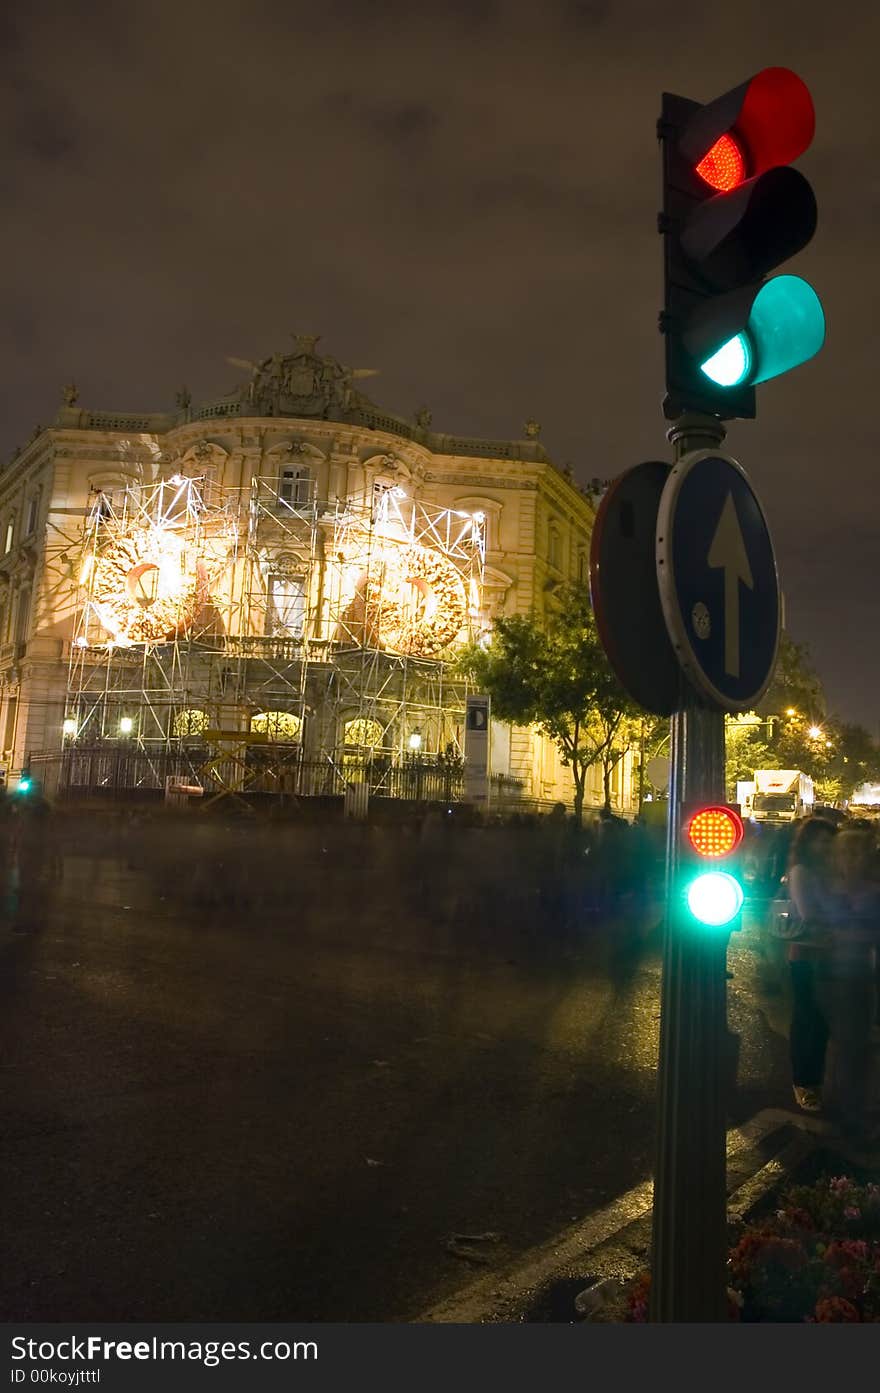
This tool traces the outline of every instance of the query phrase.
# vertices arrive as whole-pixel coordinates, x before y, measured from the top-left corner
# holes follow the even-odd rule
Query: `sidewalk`
[[[651,1233],[652,1181],[646,1181],[603,1209],[524,1256],[517,1264],[487,1275],[417,1317],[420,1322],[455,1323],[515,1323],[547,1321],[570,1323],[578,1318],[573,1304],[576,1294],[594,1288],[597,1306],[601,1304],[601,1282],[627,1280],[647,1265]],[[823,1122],[781,1109],[765,1109],[743,1126],[728,1131],[728,1224],[739,1224],[773,1189],[783,1185],[813,1152],[833,1150],[844,1165],[849,1162],[880,1164],[880,1154],[869,1158],[849,1152]]]

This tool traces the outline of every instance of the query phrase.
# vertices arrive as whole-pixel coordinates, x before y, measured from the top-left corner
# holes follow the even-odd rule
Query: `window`
[[[28,508],[26,531],[25,535],[29,536],[33,535],[37,525],[40,501],[40,492],[39,490],[31,497]]]
[[[310,470],[306,467],[283,469],[280,474],[279,487],[279,498],[282,503],[294,508],[304,507],[309,504],[311,493],[311,479]]]
[[[579,583],[583,584],[587,582],[588,578],[588,556],[587,552],[584,548],[580,548],[578,552],[577,565],[577,579]]]
[[[26,642],[29,627],[31,604],[31,586],[23,586],[19,592],[16,616],[16,625],[15,638],[17,643],[22,644]]]
[[[377,722],[367,718],[355,718],[345,723],[343,740],[346,746],[353,746],[368,750],[378,748],[382,744],[384,733],[381,725]]]
[[[209,718],[207,713],[203,710],[195,708],[181,710],[175,715],[173,723],[173,735],[180,738],[202,734],[209,727]]]
[[[270,741],[285,743],[295,743],[299,741],[302,728],[302,720],[300,716],[288,712],[275,710],[256,714],[251,718],[250,727],[252,732],[265,734]]]
[[[5,546],[4,553],[8,555],[12,548],[14,539],[14,518],[9,518],[6,529],[5,540]]]
[[[7,752],[12,750],[14,745],[17,708],[17,696],[10,696],[7,701],[4,743],[4,748]]]
[[[548,538],[548,561],[551,566],[558,569],[560,567],[561,547],[561,541],[559,531],[555,524],[551,524],[549,529]]]
[[[267,620],[267,634],[273,636],[302,637],[305,618],[306,598],[305,581],[303,577],[276,576],[269,576],[268,589]]]

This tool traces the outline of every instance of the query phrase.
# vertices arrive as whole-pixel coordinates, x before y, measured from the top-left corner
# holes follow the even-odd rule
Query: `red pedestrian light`
[[[693,813],[686,825],[686,835],[691,846],[698,856],[716,860],[728,856],[736,849],[744,835],[742,819],[731,807],[721,805],[702,808]]]
[[[729,134],[722,134],[696,166],[696,173],[713,188],[721,192],[729,192],[743,182],[746,176],[745,158],[742,150],[736,140]]]

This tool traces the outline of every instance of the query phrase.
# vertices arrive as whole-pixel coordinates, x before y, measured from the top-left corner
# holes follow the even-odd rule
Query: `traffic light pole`
[[[650,1318],[653,1322],[713,1322],[726,1320],[726,1124],[724,1090],[724,1060],[726,1044],[726,933],[695,930],[682,913],[675,890],[679,882],[682,806],[696,801],[723,802],[725,795],[724,713],[703,707],[688,683],[682,678],[682,703],[672,718],[669,809],[667,828],[667,913],[662,986],[658,1126],[654,1189]],[[692,450],[719,448],[726,432],[717,417],[689,414],[678,419],[668,430],[675,463]]]

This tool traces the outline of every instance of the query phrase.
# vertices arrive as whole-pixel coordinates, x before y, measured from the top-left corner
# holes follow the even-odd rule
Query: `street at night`
[[[281,1386],[300,1358],[345,1381],[397,1372],[371,1336],[411,1349],[408,1382],[465,1380],[464,1343],[511,1324],[532,1351],[538,1326],[880,1323],[880,742],[874,375],[877,202],[871,180],[880,9],[741,0],[734,15],[707,6],[470,0],[412,7],[391,0],[76,8],[35,0],[0,22],[5,190],[0,332],[0,1320],[11,1332],[11,1384],[128,1380],[133,1393],[254,1360],[234,1387]],[[194,1342],[165,1349],[155,1331],[187,1326]],[[547,1357],[516,1370],[540,1385]],[[62,1333],[89,1323],[85,1347]]]
[[[110,818],[64,833],[63,876],[39,929],[6,920],[2,933],[2,1144],[5,1319],[27,1320],[406,1320],[492,1266],[509,1261],[650,1175],[653,1155],[660,966],[648,906],[627,922],[587,916],[571,940],[559,942],[528,909],[529,877],[511,883],[502,914],[486,917],[487,902],[439,879],[432,890],[414,873],[384,884],[379,848],[393,872],[401,832],[328,826],[325,830],[183,823],[171,830],[146,822],[118,835]],[[731,949],[730,1022],[742,1040],[731,1122],[788,1098],[785,1041],[768,1029],[755,988],[755,957],[742,934]],[[217,881],[231,851],[252,852],[257,836],[271,859],[289,837],[328,851],[308,872],[293,850],[263,880],[236,873]],[[492,840],[475,832],[490,890]]]

